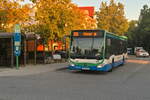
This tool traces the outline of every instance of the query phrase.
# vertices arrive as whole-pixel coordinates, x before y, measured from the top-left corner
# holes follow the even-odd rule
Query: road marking
[[[150,64],[150,61],[140,60],[128,60],[126,61],[132,63],[145,64]]]

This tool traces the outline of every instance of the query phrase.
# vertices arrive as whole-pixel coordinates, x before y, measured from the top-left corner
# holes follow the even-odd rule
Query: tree
[[[40,34],[45,40],[56,40],[56,41],[61,39],[64,35],[69,34],[70,34],[70,31],[76,29],[85,29],[85,27],[86,25],[86,28],[93,27],[92,24],[90,27],[89,24],[85,24],[87,23],[84,13],[75,5],[70,2],[70,0],[37,0],[33,2],[35,3],[37,9],[36,14],[36,20],[38,21],[36,33]],[[90,22],[89,20],[88,22]]]
[[[128,35],[130,39],[129,42],[133,44],[133,46],[143,46],[146,50],[150,51],[150,43],[149,45],[150,39],[150,18],[149,20],[150,16],[150,9],[146,4],[145,6],[144,4],[143,9],[141,9],[141,11],[138,22],[136,22],[137,24],[136,28],[134,24],[134,28],[133,26],[130,26],[128,31]]]
[[[145,48],[145,49],[150,50],[150,45],[148,44],[150,41],[150,9],[146,4],[145,6],[144,4],[143,9],[141,9],[141,11],[138,27],[138,34],[136,34],[138,37],[138,41],[141,41],[142,42],[142,46],[146,47]]]
[[[129,26],[127,34],[128,38],[128,39],[132,39],[134,36],[133,37],[134,34],[133,33],[135,30],[138,24],[138,21],[136,20],[132,20],[129,22]]]
[[[135,30],[136,32],[137,28],[138,22],[137,20],[132,20],[129,22],[129,26],[128,31],[126,34],[128,38],[128,47],[134,47],[135,43],[136,42],[132,40],[135,40],[136,36]]]
[[[10,0],[1,0],[0,3],[0,16],[1,14],[0,19],[0,28],[6,31],[11,32],[13,31],[13,28],[14,24],[18,24],[18,23],[22,25],[29,19],[30,9],[30,5],[20,5],[18,1],[19,0],[14,1]]]
[[[67,13],[65,8],[68,7],[65,5],[68,5],[68,2],[57,0],[48,0],[42,1],[44,0],[38,0],[40,1],[36,2],[37,11],[36,12],[36,17],[35,15],[37,22],[38,20],[38,24],[37,26],[38,28],[37,33],[41,35],[43,38],[48,40],[49,39],[54,39],[54,36],[56,40],[57,39],[63,35],[60,33],[64,33],[65,29],[64,29],[67,24],[64,22],[66,22],[66,18],[65,18]]]
[[[124,5],[120,3],[117,4],[113,1],[115,0],[111,0],[109,6],[106,2],[102,2],[101,5],[101,6],[98,12],[96,12],[97,18],[98,25],[97,23],[98,28],[103,29],[116,34],[120,35],[124,35],[125,33],[128,29],[128,22],[126,18],[125,19],[124,10]]]

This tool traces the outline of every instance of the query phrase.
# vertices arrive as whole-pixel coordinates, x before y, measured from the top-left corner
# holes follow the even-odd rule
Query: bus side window
[[[122,46],[122,42],[123,41],[119,40],[119,54],[122,54],[122,50],[123,50]]]
[[[112,54],[117,55],[119,54],[119,49],[120,49],[119,45],[119,41],[117,39],[113,39],[113,41],[112,45],[113,43]]]
[[[111,39],[107,39],[107,46],[111,46]]]
[[[105,57],[108,59],[111,55],[112,51],[111,39],[109,38],[107,38],[106,45],[106,53]]]

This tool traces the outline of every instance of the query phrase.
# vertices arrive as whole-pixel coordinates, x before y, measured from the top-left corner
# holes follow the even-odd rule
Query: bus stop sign
[[[19,33],[14,33],[14,42],[21,42],[21,34]],[[18,46],[16,43],[15,46]],[[20,46],[20,45],[19,44],[19,46]]]
[[[21,52],[21,36],[20,25],[18,24],[16,24],[14,28],[14,32],[15,31],[13,35],[14,43],[14,52],[15,56],[20,56]]]
[[[15,24],[14,28],[14,32],[17,33],[21,33],[20,26],[19,24]]]

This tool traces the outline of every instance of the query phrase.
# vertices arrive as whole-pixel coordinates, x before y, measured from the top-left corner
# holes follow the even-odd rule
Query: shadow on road
[[[105,74],[110,73],[108,72],[96,71],[88,71],[85,70],[81,71],[71,71],[72,73],[77,74],[84,74],[87,75],[85,74],[96,75],[107,75]]]
[[[96,75],[104,75],[110,72],[95,71],[91,71],[85,70],[80,71],[70,70],[66,67],[62,68],[59,68],[54,71],[56,71],[67,72],[73,74],[83,74],[87,75],[85,74]]]
[[[64,68],[59,68],[54,71],[63,71],[69,69],[66,67],[62,67]]]

